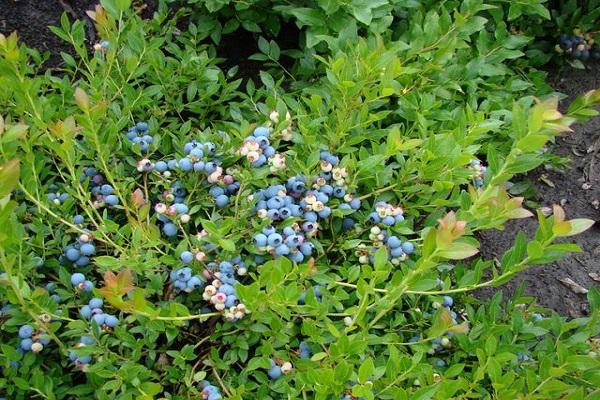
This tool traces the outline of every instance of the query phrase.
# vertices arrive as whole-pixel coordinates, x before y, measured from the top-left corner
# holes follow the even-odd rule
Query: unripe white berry
[[[353,324],[353,320],[350,316],[346,316],[343,320],[345,325],[348,326],[352,326]]]
[[[180,217],[181,222],[183,223],[187,223],[189,222],[191,218],[189,214],[182,214]]]
[[[281,370],[283,374],[287,374],[292,371],[293,367],[291,363],[289,362],[284,362],[281,366]]]
[[[31,345],[31,351],[35,353],[38,353],[42,351],[44,347],[41,343],[37,342],[36,342]]]

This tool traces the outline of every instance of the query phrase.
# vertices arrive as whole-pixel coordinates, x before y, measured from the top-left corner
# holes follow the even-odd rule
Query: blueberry
[[[93,309],[100,308],[103,306],[103,300],[99,298],[93,298],[88,302],[89,307]]]
[[[21,340],[20,344],[20,348],[25,351],[30,351],[32,346],[33,342],[30,338],[26,338],[26,339]]]
[[[281,235],[277,233],[273,233],[269,235],[267,241],[269,245],[275,247],[280,245],[281,244],[283,239]]]
[[[81,284],[85,281],[85,277],[83,274],[79,273],[76,273],[72,274],[70,279],[73,286],[77,286]]]
[[[178,167],[178,161],[174,159],[167,161],[167,165],[169,169],[174,169]]]
[[[162,230],[165,235],[169,237],[175,236],[177,233],[177,228],[175,224],[168,222],[163,225],[163,229]]]
[[[444,296],[443,297],[443,304],[444,306],[449,308],[453,306],[454,301],[452,297],[446,295]]]
[[[105,184],[101,186],[101,194],[105,196],[111,195],[112,194],[114,190],[112,186],[107,184]]]
[[[305,256],[309,256],[312,254],[314,247],[312,244],[313,243],[306,242],[302,244],[301,244],[299,248],[300,252]]]
[[[331,214],[331,209],[328,207],[326,207],[324,208],[318,212],[318,216],[321,218],[328,218]]]
[[[142,121],[143,122],[138,122],[135,127],[136,130],[141,131],[146,131],[150,128],[149,127],[147,123]]]
[[[92,319],[98,326],[104,325],[106,319],[106,315],[104,314],[95,314],[92,318]]]
[[[84,223],[84,217],[81,215],[75,215],[73,219],[73,223],[77,225],[80,225]]]
[[[349,230],[353,228],[355,224],[355,222],[353,218],[349,217],[344,217],[342,220],[342,229],[345,230]]]
[[[209,190],[209,194],[214,197],[216,198],[217,197],[224,194],[225,193],[224,189],[218,186],[214,186]]]
[[[80,314],[84,319],[88,319],[91,317],[92,313],[91,307],[88,305],[84,305],[80,310]]]
[[[182,171],[187,172],[191,171],[193,169],[193,165],[192,161],[188,158],[181,158],[178,163],[179,167]]]
[[[90,261],[89,257],[85,256],[80,256],[78,260],[75,262],[76,266],[81,267],[87,266],[90,262]]]
[[[187,287],[192,290],[201,288],[203,286],[203,282],[198,276],[194,276],[190,278],[190,279],[187,283]]]
[[[217,165],[215,162],[209,162],[205,163],[205,172],[209,174],[211,174],[216,171]]]
[[[407,254],[412,254],[414,251],[414,245],[410,242],[406,242],[402,243],[402,250]]]
[[[270,378],[274,380],[279,378],[282,376],[282,372],[280,367],[276,365],[272,367],[267,373]]]
[[[297,251],[295,252],[290,254],[288,257],[291,261],[298,263],[300,263],[304,260],[304,256],[302,252],[301,251]]]
[[[352,209],[357,210],[361,207],[361,200],[357,198],[355,198],[351,200],[350,205]]]
[[[342,187],[335,187],[333,190],[333,196],[337,197],[338,198],[342,198],[345,196],[346,192],[344,188]]]
[[[18,336],[22,339],[28,338],[32,336],[34,329],[29,325],[24,325],[20,327],[18,332]]]
[[[112,315],[105,315],[105,317],[104,324],[110,328],[113,328],[117,326],[119,322],[118,318]]]
[[[110,205],[111,206],[115,206],[119,204],[119,201],[117,196],[113,195],[110,195],[106,196],[104,200],[105,200],[106,204]]]
[[[304,214],[304,216],[303,216],[306,221],[314,223],[317,222],[318,216],[315,212],[309,211]]]
[[[78,260],[81,255],[80,251],[74,248],[70,248],[66,251],[65,255],[68,260],[74,262]]]
[[[391,226],[395,224],[395,218],[392,216],[387,216],[383,218],[382,223],[387,226]]]
[[[186,282],[191,278],[191,274],[192,272],[191,268],[186,267],[177,271],[177,276],[178,280]]]
[[[81,364],[89,364],[91,361],[91,356],[89,355],[84,355],[78,358],[78,362]]]
[[[263,247],[267,245],[267,236],[261,233],[260,233],[256,235],[255,234],[254,239],[255,245],[259,247]]]
[[[81,254],[88,256],[93,255],[95,252],[95,247],[93,244],[89,243],[85,243],[81,245],[80,250]]]
[[[394,257],[400,257],[404,255],[405,254],[401,247],[396,247],[398,248],[391,248],[390,253],[391,256]]]
[[[187,214],[189,210],[188,206],[182,203],[177,203],[173,205],[173,206],[177,214]]]
[[[402,244],[401,240],[396,236],[391,236],[387,239],[386,244],[391,248],[397,248],[401,246]]]
[[[194,258],[194,255],[189,251],[185,251],[181,253],[180,257],[181,261],[185,264],[188,264],[192,262]]]
[[[369,222],[375,224],[379,223],[381,219],[380,218],[378,214],[376,212],[372,212],[369,216]]]
[[[168,170],[169,168],[167,163],[163,161],[157,161],[155,164],[155,168],[158,172],[162,173]]]
[[[287,255],[290,253],[290,249],[286,244],[282,244],[278,246],[277,246],[275,250],[276,255],[282,256]]]
[[[226,206],[229,202],[229,200],[228,196],[224,195],[221,195],[217,197],[216,196],[215,203],[218,206],[216,207],[222,208]]]
[[[269,135],[269,128],[265,127],[258,127],[254,130],[253,135],[254,136],[258,138],[259,137],[268,137]]]

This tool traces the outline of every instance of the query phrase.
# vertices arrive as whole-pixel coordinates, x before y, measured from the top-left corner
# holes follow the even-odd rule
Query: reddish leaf
[[[131,195],[131,199],[135,207],[139,209],[143,206],[146,202],[143,191],[142,190],[138,188]]]
[[[104,282],[105,286],[98,291],[106,296],[123,296],[136,287],[133,284],[133,277],[130,269],[126,269],[119,272],[116,276],[112,271],[107,271],[104,276]]]

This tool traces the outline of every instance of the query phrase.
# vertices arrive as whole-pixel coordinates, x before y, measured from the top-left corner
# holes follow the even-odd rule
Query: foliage
[[[374,20],[390,27],[392,35],[369,20],[362,2],[348,2],[330,13],[340,19],[339,26],[303,16],[326,12],[338,2],[319,1],[314,8],[292,8],[279,4],[268,8],[307,27],[306,44],[293,71],[281,69],[278,46],[263,38],[257,45],[271,63],[259,76],[260,82],[234,80],[235,70],[223,74],[203,23],[196,21],[178,35],[164,8],[148,22],[130,12],[128,1],[106,1],[91,14],[102,42],[90,54],[84,44],[84,25],[63,18],[54,33],[73,45],[76,57],[63,53],[64,70],[39,74],[39,53],[18,44],[16,36],[0,37],[0,103],[6,112],[0,122],[0,287],[2,330],[0,391],[9,398],[97,398],[101,399],[208,398],[206,379],[228,398],[304,398],[427,399],[476,398],[585,399],[599,397],[600,292],[589,291],[590,317],[570,321],[541,309],[520,294],[504,302],[499,293],[483,304],[468,296],[475,289],[500,286],[525,268],[550,262],[580,249],[559,239],[581,233],[593,223],[584,219],[567,220],[560,206],[548,217],[538,214],[539,227],[533,239],[520,234],[498,263],[478,257],[477,231],[502,228],[508,220],[534,216],[505,191],[505,183],[547,161],[540,149],[571,126],[597,114],[600,92],[592,91],[575,100],[563,115],[540,74],[522,59],[529,38],[511,32],[494,2],[368,2]],[[273,222],[259,216],[259,190],[296,178],[323,189],[316,176],[345,190],[351,197],[330,196],[331,215],[321,214],[318,229],[299,229],[309,217],[305,214],[274,223],[279,229],[294,228],[316,247],[311,256],[297,262],[265,251],[252,239]],[[215,264],[237,259],[235,295],[250,313],[231,319],[198,290],[176,290],[173,273],[188,263],[194,274],[209,280],[204,289],[225,284]],[[183,160],[193,160],[185,146],[193,141],[213,144],[223,175],[185,170]],[[213,2],[200,5],[227,18],[235,10],[246,30],[251,17],[240,10],[272,3]],[[258,166],[242,148],[265,132],[277,156]],[[94,297],[103,299],[102,309],[120,317],[114,328],[79,315]],[[66,257],[66,250],[91,241],[96,245],[88,265],[77,266]],[[34,340],[48,340],[41,351],[17,351],[21,326],[32,325]],[[403,216],[385,227],[371,216],[389,205]],[[153,136],[147,153],[128,136],[132,125]],[[239,184],[222,206],[213,187],[230,188],[225,175]],[[101,175],[117,202],[111,206],[92,178]],[[187,210],[166,219],[160,204],[184,204]],[[73,281],[72,273],[82,273],[96,284],[91,293]],[[473,160],[484,160],[487,168],[480,185],[473,177]],[[546,14],[537,0],[518,12]],[[390,237],[409,243],[399,254]],[[317,56],[308,32],[323,43]],[[275,367],[287,373],[275,380],[270,372]],[[343,178],[324,178],[333,167]],[[179,165],[159,170],[159,160]],[[342,206],[360,198],[358,209]],[[68,193],[56,199],[48,193]],[[164,226],[174,224],[174,236]]]

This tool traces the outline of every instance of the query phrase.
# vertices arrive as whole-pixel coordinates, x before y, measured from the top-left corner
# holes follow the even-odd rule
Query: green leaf
[[[369,357],[363,362],[359,368],[358,375],[358,382],[360,383],[364,383],[369,380],[369,379],[372,375],[374,371],[374,365],[373,360]]]
[[[16,187],[18,183],[20,175],[20,165],[18,159],[13,159],[9,161],[0,166],[0,199],[1,199],[10,194]]]
[[[439,257],[452,260],[459,260],[468,258],[473,256],[480,251],[474,246],[470,244],[462,242],[454,242],[449,249],[443,250],[438,252]]]

